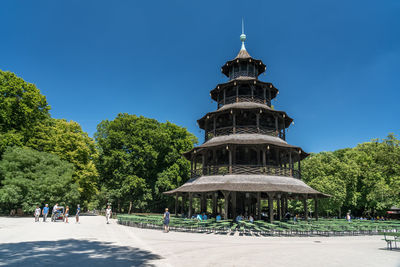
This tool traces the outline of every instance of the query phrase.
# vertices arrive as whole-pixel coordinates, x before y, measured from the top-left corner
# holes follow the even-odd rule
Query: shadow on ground
[[[78,267],[93,266],[99,267],[102,266],[114,267],[121,266],[152,266],[151,261],[163,258],[146,250],[123,246],[116,246],[109,242],[104,242],[84,240],[66,239],[67,240],[51,241],[25,242],[0,244],[0,266],[72,266],[76,264]]]

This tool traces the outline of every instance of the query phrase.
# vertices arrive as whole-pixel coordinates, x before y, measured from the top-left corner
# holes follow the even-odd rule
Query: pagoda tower
[[[183,154],[191,163],[191,179],[180,187],[164,193],[176,196],[175,212],[179,211],[178,198],[182,198],[182,205],[181,212],[191,217],[194,212],[207,212],[207,206],[212,207],[212,214],[222,213],[225,219],[234,218],[239,214],[248,215],[261,219],[262,211],[261,204],[264,199],[268,201],[267,219],[271,222],[275,219],[282,219],[286,212],[289,199],[303,201],[306,219],[308,214],[307,199],[314,199],[316,215],[318,208],[317,199],[329,196],[315,190],[304,183],[301,178],[301,161],[309,155],[299,147],[286,143],[286,130],[294,120],[283,111],[275,110],[271,104],[271,100],[278,96],[279,90],[271,83],[258,80],[259,75],[266,71],[266,65],[260,60],[251,57],[245,47],[246,35],[242,31],[240,38],[242,45],[240,50],[235,58],[225,63],[221,69],[222,73],[227,76],[229,82],[218,84],[210,93],[211,98],[217,102],[217,110],[208,113],[198,120],[198,126],[205,131],[205,143]],[[200,210],[193,211],[192,202],[195,197],[200,198]],[[223,206],[218,209],[218,199],[224,199]]]

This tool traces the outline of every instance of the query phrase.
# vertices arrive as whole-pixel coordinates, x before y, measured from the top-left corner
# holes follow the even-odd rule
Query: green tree
[[[81,201],[90,201],[92,197],[97,194],[98,180],[98,173],[94,162],[97,156],[97,152],[94,140],[88,136],[77,122],[60,119],[55,119],[49,118],[34,127],[33,135],[25,145],[40,151],[49,152],[58,155],[61,159],[72,163],[74,167],[73,181],[77,183],[81,196]]]
[[[162,195],[162,192],[169,190],[181,185],[189,179],[190,166],[187,160],[182,158],[182,153],[191,149],[198,140],[184,128],[179,127],[169,122],[161,123],[153,119],[126,114],[120,114],[112,121],[102,121],[98,126],[95,136],[99,149],[99,158],[97,165],[100,175],[101,182],[107,190],[109,195],[108,201],[112,201],[117,204],[118,209],[123,208],[129,211],[161,210],[169,199]]]
[[[370,142],[360,144],[354,148],[343,149],[332,152],[322,152],[317,154],[313,154],[303,162],[303,176],[306,182],[318,190],[332,195],[332,197],[322,201],[321,210],[328,213],[351,210],[353,214],[364,215],[374,215],[378,214],[383,215],[385,211],[394,205],[400,205],[400,142],[394,134],[389,134],[387,138],[382,140],[375,139]]]
[[[0,70],[0,156],[3,153],[7,146],[21,146],[29,139],[32,134],[32,130],[35,125],[49,117],[49,113],[48,112],[50,108],[47,103],[45,96],[43,96],[34,84],[28,83],[21,78],[17,77],[14,73],[6,72]]]
[[[63,204],[74,204],[78,202],[80,196],[76,184],[72,182],[73,165],[65,161],[63,161],[57,156],[49,153],[36,151],[32,149],[14,147],[6,150],[0,163],[0,177],[2,177],[0,192],[0,206],[3,212],[18,208],[22,208],[24,212],[32,212],[36,205],[41,205],[45,203],[53,204],[57,202]]]

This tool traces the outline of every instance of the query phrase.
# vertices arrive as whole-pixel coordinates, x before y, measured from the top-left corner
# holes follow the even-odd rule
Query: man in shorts
[[[45,206],[42,211],[43,218],[43,222],[47,222],[46,221],[48,215],[49,209],[48,204],[45,204]]]
[[[110,206],[108,206],[106,210],[106,220],[107,224],[109,224],[109,220],[111,216],[112,218],[112,211]]]
[[[36,205],[35,213],[34,211],[35,218],[35,222],[39,222],[40,212],[41,214],[41,210],[38,205],[37,207]]]
[[[58,209],[58,203],[56,203],[55,206],[53,206],[51,221],[54,222],[56,221],[56,216]]]

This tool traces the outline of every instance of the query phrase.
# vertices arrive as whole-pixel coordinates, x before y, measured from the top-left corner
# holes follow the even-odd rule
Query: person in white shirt
[[[109,220],[112,215],[112,211],[110,206],[108,206],[106,210],[106,220],[107,224],[109,224]]]
[[[41,210],[38,205],[37,207],[36,205],[36,208],[34,214],[35,218],[35,222],[39,222],[40,212],[41,214]]]
[[[56,218],[56,214],[58,210],[58,203],[56,203],[53,207],[51,221],[54,222],[55,222]]]

